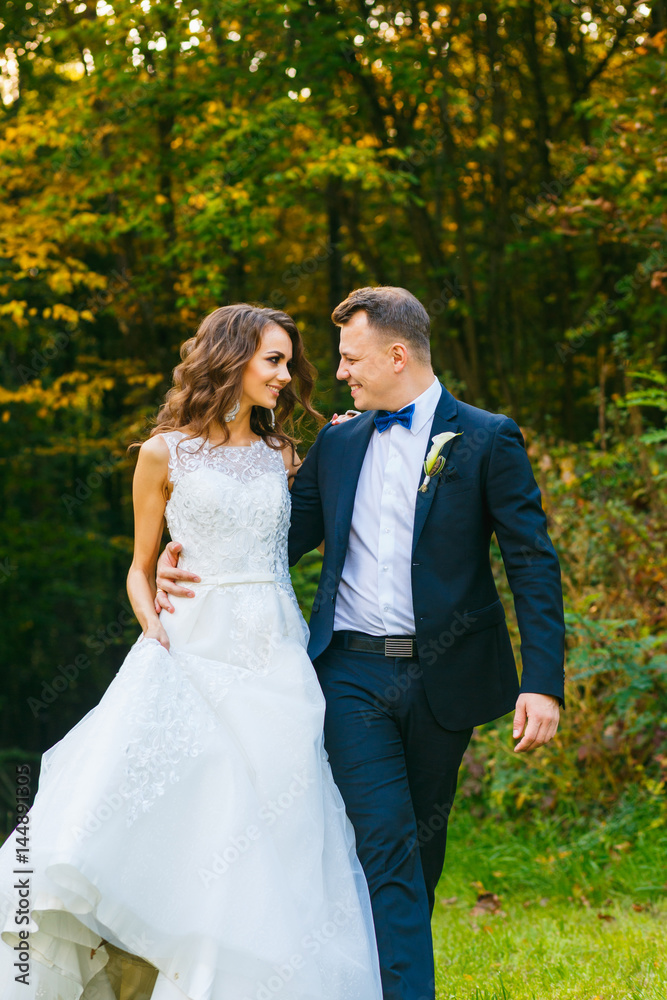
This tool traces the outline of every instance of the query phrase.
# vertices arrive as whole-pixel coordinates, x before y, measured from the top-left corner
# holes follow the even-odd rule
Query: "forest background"
[[[154,2],[5,0],[0,18],[0,340],[0,569],[2,668],[0,687],[0,828],[11,828],[16,761],[34,761],[100,699],[138,632],[124,592],[132,545],[130,441],[146,436],[184,342],[207,311],[242,299],[286,309],[296,318],[319,373],[317,404],[326,415],[351,404],[333,376],[339,353],[330,310],[354,287],[377,283],[408,286],[432,315],[434,366],[439,377],[462,400],[512,415],[523,428],[562,565],[568,625],[567,709],[555,745],[530,757],[513,757],[507,719],[478,732],[468,753],[457,808],[509,824],[551,816],[568,828],[597,824],[608,865],[644,830],[665,844],[667,757],[667,554],[665,550],[667,355],[667,3],[597,3],[506,0],[496,3],[336,0]],[[293,579],[306,614],[319,569],[316,553],[297,567]],[[511,599],[495,552],[496,573],[518,647]],[[316,428],[302,427],[304,452]]]

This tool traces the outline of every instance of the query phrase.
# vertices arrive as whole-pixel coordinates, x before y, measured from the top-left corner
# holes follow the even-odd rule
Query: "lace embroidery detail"
[[[170,450],[170,471],[174,488],[166,507],[166,518],[171,538],[183,543],[180,565],[203,577],[209,576],[263,580],[268,576],[278,579],[290,588],[287,554],[287,539],[291,507],[286,471],[281,453],[260,440],[247,448],[209,447],[200,440],[184,441],[181,431],[163,434]]]
[[[127,721],[136,734],[126,747],[127,762],[125,772],[127,780],[121,792],[127,802],[126,823],[129,828],[141,813],[147,812],[170,785],[180,780],[178,766],[184,758],[196,758],[204,749],[199,739],[202,729],[212,731],[215,727],[215,718],[170,654],[154,639],[138,639],[122,669],[132,672],[132,681],[142,692],[141,700],[136,703]]]
[[[287,538],[291,505],[285,466],[281,453],[260,440],[246,448],[210,448],[200,441],[184,441],[180,430],[163,435],[169,447],[171,476],[174,488],[165,510],[170,536],[183,544],[181,565],[203,577],[209,575],[248,578],[255,574],[258,580],[266,579],[267,574],[288,583]]]
[[[274,652],[286,636],[305,646],[308,639],[308,629],[299,610],[289,575],[287,544],[291,507],[287,474],[281,453],[260,440],[247,448],[209,447],[199,439],[185,440],[182,432],[175,431],[163,435],[169,447],[171,473],[174,489],[166,507],[166,518],[171,537],[184,545],[178,564],[202,577],[202,586],[221,586],[231,622],[229,648],[223,657],[227,663],[258,672],[270,670]],[[278,594],[288,598],[293,614],[286,615]]]
[[[250,670],[263,673],[268,672],[275,661],[275,652],[282,647],[286,638],[291,638],[305,647],[308,641],[308,632],[300,613],[295,617],[285,618],[280,601],[273,601],[272,585],[256,585],[235,588],[234,603],[234,626],[230,634],[236,657]],[[290,582],[288,586],[279,583],[280,589],[295,600]],[[303,628],[296,632],[294,622],[303,623]]]
[[[222,445],[214,446],[200,437],[189,439],[180,430],[161,434],[168,446],[170,455],[169,469],[171,482],[175,485],[182,475],[203,468],[217,470],[246,484],[271,469],[287,473],[280,451],[270,448],[262,438],[246,447],[238,447]],[[271,457],[280,459],[280,465],[271,461]]]

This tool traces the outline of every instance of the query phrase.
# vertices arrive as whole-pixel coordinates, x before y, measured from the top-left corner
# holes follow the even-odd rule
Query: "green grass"
[[[433,922],[438,1000],[642,1000],[667,1000],[667,833],[664,825],[650,826],[657,816],[634,811],[604,822],[530,818],[514,822],[475,821],[463,812],[453,812],[446,868],[439,886]],[[497,894],[502,912],[471,912],[481,891]]]

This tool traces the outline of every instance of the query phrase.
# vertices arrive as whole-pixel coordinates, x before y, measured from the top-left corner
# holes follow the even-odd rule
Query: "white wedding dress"
[[[175,613],[160,616],[172,644],[169,652],[155,640],[138,638],[101,701],[43,759],[37,797],[29,815],[30,957],[29,987],[17,981],[17,888],[16,832],[0,850],[0,997],[10,1000],[117,1000],[107,966],[113,948],[140,956],[159,971],[151,993],[135,994],[153,1000],[381,1000],[382,994],[368,889],[356,854],[353,833],[323,747],[324,699],[306,649],[308,632],[289,580],[287,557],[290,499],[282,456],[260,440],[248,448],[212,447],[173,431],[164,435],[170,451],[170,476],[175,488],[165,510],[169,531],[183,546],[181,565],[201,575],[194,598],[174,598]]]

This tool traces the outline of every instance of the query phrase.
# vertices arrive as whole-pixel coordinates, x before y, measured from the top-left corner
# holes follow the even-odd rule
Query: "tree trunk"
[[[328,224],[329,250],[328,266],[329,278],[329,312],[333,312],[335,308],[345,297],[343,282],[343,273],[341,243],[340,198],[340,179],[332,176],[327,183],[326,200]],[[330,321],[329,328],[330,332],[329,345],[332,367],[334,371],[338,368],[340,359],[339,350],[339,329]]]

